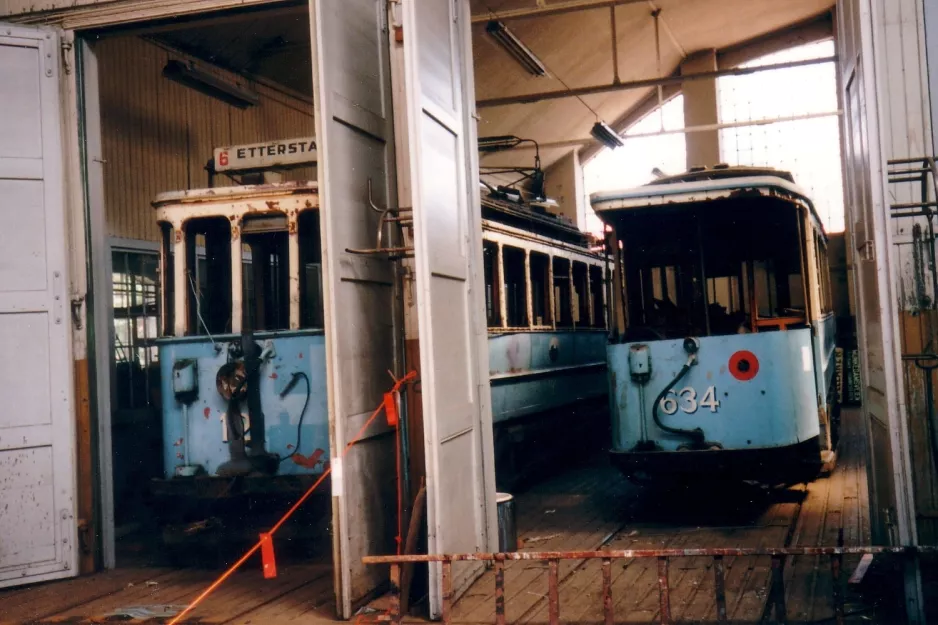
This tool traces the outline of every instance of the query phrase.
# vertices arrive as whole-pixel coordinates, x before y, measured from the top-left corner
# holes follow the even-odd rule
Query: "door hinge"
[[[62,65],[64,75],[70,75],[72,72],[71,57],[72,59],[73,42],[62,39],[61,43]]]
[[[71,299],[71,312],[73,324],[76,330],[83,330],[82,309],[85,298],[85,294]]]

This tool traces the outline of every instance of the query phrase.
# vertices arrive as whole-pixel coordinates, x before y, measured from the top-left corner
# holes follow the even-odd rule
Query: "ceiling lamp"
[[[192,64],[176,60],[170,60],[163,69],[163,76],[171,80],[236,107],[242,109],[258,105],[260,101],[259,97],[256,93],[213,74],[197,68]]]
[[[547,68],[541,60],[526,46],[500,21],[492,20],[487,23],[486,32],[528,72],[533,75],[539,77],[548,76]]]
[[[611,149],[615,149],[624,145],[623,138],[608,125],[604,122],[598,121],[592,126],[591,135],[606,147]]]

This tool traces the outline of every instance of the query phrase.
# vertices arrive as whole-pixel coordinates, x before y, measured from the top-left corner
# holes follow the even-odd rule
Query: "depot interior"
[[[272,2],[259,8],[142,25],[88,35],[98,64],[107,230],[111,253],[113,317],[111,390],[114,503],[119,565],[159,561],[148,538],[156,535],[150,521],[150,484],[163,476],[161,403],[171,400],[161,395],[156,340],[160,335],[159,230],[150,204],[159,193],[208,187],[207,164],[215,147],[314,136],[309,18],[306,4]],[[716,124],[712,80],[610,89],[580,97],[537,98],[537,94],[734,67],[773,52],[833,36],[830,0],[763,1],[731,0],[719,3],[665,0],[541,14],[501,22],[492,18],[490,3],[473,0],[473,48],[480,137],[509,135],[537,141],[546,194],[558,203],[546,209],[583,228],[587,201],[581,167],[606,147],[590,133],[598,121],[622,131],[681,92],[685,97],[685,125]],[[486,179],[492,184],[509,183],[534,166],[535,151],[524,143],[511,150],[482,152],[481,166],[495,172]],[[834,287],[846,348],[853,343],[843,246],[834,236],[831,265],[845,270]],[[712,132],[686,133],[688,160],[714,164]],[[583,437],[586,461],[599,461],[607,437],[608,415],[593,421],[594,436]],[[577,461],[569,450],[562,450],[517,489]],[[313,166],[266,175],[264,181],[316,179]],[[210,293],[211,254],[199,260],[194,289]],[[506,284],[524,280],[523,258],[503,257]],[[410,484],[418,483],[421,470],[419,430],[414,429]],[[319,529],[327,536],[331,510],[327,497],[319,501]],[[328,562],[331,554],[327,539],[302,556]],[[573,307],[568,293],[552,314],[561,326]],[[498,12],[532,8],[533,2],[510,0],[498,3]],[[224,310],[217,327],[208,308],[202,325],[224,332]],[[265,314],[274,329],[279,312],[275,306],[246,314]],[[512,42],[521,42],[538,62],[522,59]],[[605,322],[598,316],[577,321],[594,329]],[[522,314],[509,305],[512,326],[523,324]],[[310,307],[321,306],[321,293],[310,292]],[[531,258],[533,276],[548,259]],[[596,276],[577,272],[573,279],[585,282]],[[237,183],[216,175],[215,185]],[[533,96],[532,102],[510,101],[519,96]]]

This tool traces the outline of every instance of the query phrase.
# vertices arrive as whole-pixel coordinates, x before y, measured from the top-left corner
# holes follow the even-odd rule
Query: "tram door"
[[[66,228],[60,88],[59,41],[57,31],[0,24],[0,153],[0,403],[0,569],[0,587],[72,576],[77,573],[77,538],[74,501],[75,432],[72,414],[73,393]]]
[[[427,473],[429,553],[455,553],[493,550],[496,525],[491,415],[489,397],[482,267],[482,236],[479,206],[470,27],[468,0],[404,0],[403,20],[408,139],[415,234],[416,301],[419,333]],[[453,594],[462,593],[481,571],[479,563],[455,563],[452,572]],[[430,569],[431,617],[439,617],[441,609],[439,564]]]

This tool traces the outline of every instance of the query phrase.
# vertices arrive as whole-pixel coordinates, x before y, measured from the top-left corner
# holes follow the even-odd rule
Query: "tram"
[[[607,261],[600,244],[599,250],[591,248],[589,236],[550,211],[551,200],[526,200],[514,189],[482,185],[483,249],[492,413],[495,431],[496,477],[502,486],[523,478],[526,465],[570,455],[578,440],[585,444],[590,433],[596,434],[596,418],[604,419],[607,394],[604,351],[607,340],[606,289]]]
[[[249,526],[268,527],[274,515],[323,474],[330,458],[321,259],[320,206],[316,181],[269,182],[287,170],[315,166],[315,139],[308,139],[215,150],[208,188],[162,193],[152,202],[161,233],[160,282],[160,338],[156,341],[160,371],[163,478],[152,481],[150,492],[154,521],[160,527],[163,553],[172,559],[202,561],[230,551],[218,546],[257,538]],[[304,506],[297,528],[323,527],[329,512],[327,487],[318,505]],[[323,531],[297,532],[302,549],[325,549]],[[214,186],[212,178],[223,173],[234,178],[237,186]],[[224,525],[227,518],[239,518],[238,531]]]
[[[212,506],[232,493],[232,484],[256,496],[295,493],[323,472],[330,457],[321,263],[320,204],[316,182],[301,181],[216,187],[160,194],[153,203],[161,232],[161,338],[157,341],[162,393],[163,478],[153,489],[169,503],[202,497]],[[562,416],[576,416],[571,407],[588,399],[605,406],[606,259],[576,227],[549,212],[550,200],[525,201],[515,189],[483,185],[482,210],[492,407],[498,448],[502,451],[504,475],[511,475],[520,442],[541,442]],[[315,140],[288,141],[304,149],[240,146],[217,152],[210,168],[264,175],[266,164],[273,169],[315,164]],[[206,517],[205,508],[193,505],[189,518]],[[576,423],[566,423],[566,432],[573,433]]]
[[[836,447],[838,420],[833,389],[835,336],[825,234],[813,204],[788,173],[772,169],[718,166],[660,179],[636,189],[591,195],[591,204],[605,224],[614,258],[613,299],[616,321],[607,350],[613,437],[611,460],[631,479],[693,480],[701,477],[749,480],[772,484],[811,481]]]

